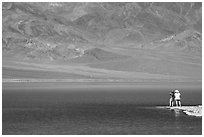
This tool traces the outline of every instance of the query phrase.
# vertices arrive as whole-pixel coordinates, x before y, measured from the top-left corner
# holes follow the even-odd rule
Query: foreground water
[[[161,90],[140,90],[120,89],[114,90],[90,89],[89,91],[81,89],[63,90],[29,90],[23,89],[25,90],[3,90],[2,130],[4,134],[105,134],[103,135],[112,134],[168,134],[202,134],[202,118],[185,115],[182,111],[177,110],[159,109],[155,106],[164,105],[168,105],[169,96],[168,95],[169,91]],[[202,103],[201,91],[191,91],[184,91],[182,95],[183,99],[182,102],[187,105],[197,105]]]

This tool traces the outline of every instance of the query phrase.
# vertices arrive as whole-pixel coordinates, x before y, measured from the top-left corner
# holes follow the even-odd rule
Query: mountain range
[[[3,66],[16,68],[17,61],[28,65],[33,63],[39,65],[43,68],[43,64],[52,65],[56,67],[63,66],[75,66],[86,67],[95,71],[104,70],[108,73],[112,71],[119,73],[120,72],[131,73],[121,78],[128,78],[133,73],[145,74],[152,74],[166,76],[175,76],[184,79],[201,80],[202,66],[202,3],[197,2],[193,3],[189,2],[185,2],[171,3],[167,2],[163,3],[157,2],[102,2],[85,2],[81,3],[75,2],[48,2],[44,3],[38,2],[20,2],[14,3],[5,1],[2,5],[2,44]],[[134,74],[135,78],[137,78],[137,74]],[[74,71],[74,72],[78,74],[78,71]],[[88,73],[87,76],[92,74]]]

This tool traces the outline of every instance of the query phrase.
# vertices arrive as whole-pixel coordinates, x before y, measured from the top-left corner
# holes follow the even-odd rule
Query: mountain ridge
[[[159,39],[164,36],[175,34],[179,32],[181,33],[187,29],[184,28],[189,28],[197,31],[194,27],[195,25],[199,26],[201,18],[199,14],[201,8],[198,3],[185,3],[183,5],[178,3],[170,3],[166,4],[162,3],[89,3],[42,3],[42,5],[39,3],[3,3],[3,49],[8,46],[11,39],[18,43],[23,42],[29,39],[34,39],[40,42],[44,39],[46,44],[47,41],[56,42],[62,44],[67,43],[74,44],[72,43],[82,44],[87,43],[93,45],[104,45],[113,46],[122,44],[124,46],[129,43],[134,46],[139,47],[138,45],[148,45],[152,40]],[[184,13],[186,6],[189,4],[191,5],[189,10]],[[193,16],[189,16],[192,14],[198,17],[192,21]],[[56,47],[60,49],[60,46]]]
[[[52,64],[59,66],[63,65],[71,67],[75,65],[81,65],[82,69],[85,66],[84,70],[94,69],[98,73],[96,77],[100,75],[101,68],[106,73],[109,71],[118,74],[132,72],[155,74],[170,75],[177,75],[187,77],[194,79],[200,79],[202,60],[202,3],[197,2],[193,3],[188,2],[180,3],[162,3],[154,2],[138,3],[134,2],[110,3],[106,2],[96,3],[74,2],[60,3],[56,2],[52,3],[47,2],[43,3],[21,2],[17,3],[7,2],[3,2],[2,7],[2,43],[3,65],[7,60],[15,69],[15,61],[37,63],[46,68],[45,64],[49,65]]]

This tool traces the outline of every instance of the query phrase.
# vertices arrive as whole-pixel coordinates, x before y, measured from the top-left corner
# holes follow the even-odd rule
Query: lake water
[[[86,89],[78,89],[61,89],[60,90],[36,89],[9,90],[3,89],[2,98],[2,108],[2,130],[3,134],[67,134],[78,135],[83,134],[108,135],[115,134],[113,135],[128,134],[136,135],[153,134],[163,134],[167,135],[172,134],[202,134],[202,118],[185,115],[182,111],[178,111],[156,108],[156,106],[167,106],[169,98],[169,91],[164,89],[156,90],[124,89],[114,89],[92,88],[88,90]],[[181,90],[183,105],[195,105],[202,104],[202,90],[186,90],[185,92]]]

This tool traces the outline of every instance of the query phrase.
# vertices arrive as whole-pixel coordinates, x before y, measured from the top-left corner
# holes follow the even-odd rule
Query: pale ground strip
[[[189,106],[175,107],[164,106],[162,107],[156,107],[159,108],[166,108],[172,110],[181,110],[186,114],[191,116],[202,117],[202,106],[200,105],[196,106]]]

